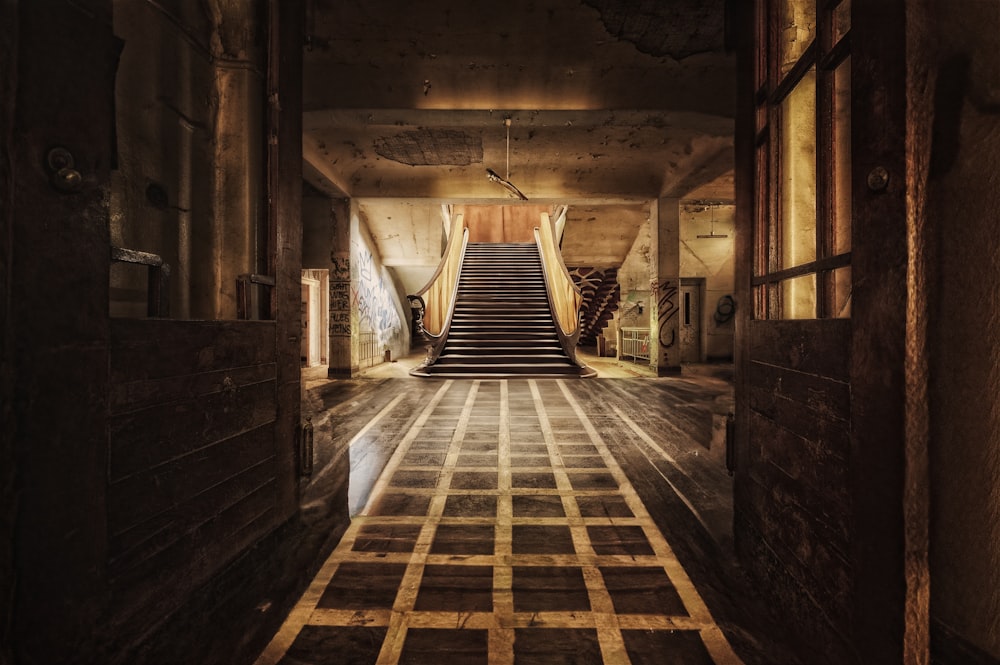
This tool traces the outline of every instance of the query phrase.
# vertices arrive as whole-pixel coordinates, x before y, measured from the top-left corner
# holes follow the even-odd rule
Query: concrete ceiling
[[[485,177],[488,168],[508,178],[534,203],[569,204],[563,250],[567,265],[620,266],[653,200],[662,196],[732,200],[732,142],[735,99],[734,56],[723,51],[724,0],[512,0],[504,2],[365,0],[312,0],[305,63],[304,151],[307,180],[326,192],[357,199],[383,259],[410,289],[406,273],[422,274],[437,263],[441,248],[441,203],[514,203],[504,189]]]

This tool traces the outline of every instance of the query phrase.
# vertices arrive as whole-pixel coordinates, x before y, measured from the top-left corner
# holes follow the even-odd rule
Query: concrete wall
[[[914,53],[912,65],[925,70],[937,85],[933,101],[933,143],[927,187],[926,223],[937,248],[937,294],[929,304],[930,346],[931,615],[935,631],[935,651],[954,647],[953,641],[998,659],[1000,655],[1000,496],[1000,238],[997,232],[1000,187],[1000,4],[978,0],[931,0],[915,3],[928,11],[913,28],[940,40]],[[948,662],[977,662],[965,653]]]
[[[651,279],[651,251],[650,224],[647,220],[639,230],[632,246],[622,263],[618,273],[618,280],[620,287],[620,306],[604,332],[606,338],[612,340],[617,339],[618,329],[622,327],[650,327],[651,295],[650,285]],[[637,307],[642,304],[642,311]]]
[[[363,332],[375,332],[381,352],[388,349],[393,359],[409,353],[410,345],[409,306],[404,307],[405,297],[389,270],[383,264],[366,222],[362,216],[357,233],[351,235],[351,264],[357,269],[352,271],[352,307],[356,312],[359,330]]]
[[[732,359],[735,328],[735,316],[719,323],[714,316],[724,296],[733,296],[735,288],[735,205],[722,205],[711,208],[692,202],[682,201],[680,219],[680,274],[682,278],[688,277],[705,278],[704,298],[701,310],[702,347],[708,359]],[[696,237],[710,234],[729,236],[721,239]]]
[[[701,239],[696,236],[711,233],[713,211],[704,205],[685,201],[680,205],[680,277],[705,278],[705,291],[701,311],[702,346],[708,359],[732,359],[735,324],[734,318],[719,325],[713,318],[720,299],[735,292],[735,205],[724,205],[714,208],[714,233],[729,236],[723,239]],[[620,309],[603,333],[607,339],[614,339],[619,327],[648,327],[650,306],[651,252],[650,228],[648,222],[641,227],[618,273],[618,280],[621,287]],[[635,306],[642,303],[642,312]]]
[[[118,169],[113,172],[111,195],[111,236],[113,245],[159,254],[171,268],[171,309],[173,318],[235,318],[235,279],[241,273],[264,272],[255,259],[256,233],[263,223],[263,49],[256,3],[171,3],[168,10],[163,4],[114,0],[114,33],[124,42],[116,82],[116,129]],[[111,314],[117,316],[145,316],[145,269],[118,264],[113,266],[111,280]]]
[[[332,199],[310,187],[303,190],[302,225],[303,234],[302,251],[302,269],[331,269],[331,254],[334,250]]]

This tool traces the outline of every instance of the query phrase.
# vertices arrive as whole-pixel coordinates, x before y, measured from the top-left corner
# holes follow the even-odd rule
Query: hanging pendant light
[[[504,119],[504,123],[506,127],[506,178],[502,177],[490,168],[486,169],[488,179],[501,185],[511,194],[517,198],[525,201],[529,199],[514,185],[509,181],[510,169],[509,171],[510,155],[510,133],[511,119],[509,116]]]
[[[728,234],[715,234],[714,230],[715,216],[715,208],[717,204],[710,203],[708,206],[711,211],[711,221],[710,234],[701,234],[697,235],[697,238],[716,239],[728,238]]]

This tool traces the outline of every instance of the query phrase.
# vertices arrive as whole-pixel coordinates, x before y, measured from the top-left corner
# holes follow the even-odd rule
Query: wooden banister
[[[580,333],[579,312],[583,298],[581,290],[573,281],[565,265],[555,237],[554,225],[548,213],[541,213],[540,226],[535,228],[535,236],[542,262],[550,305],[562,345],[569,357],[575,360],[575,351]]]
[[[450,323],[455,304],[462,263],[468,239],[468,231],[464,225],[463,215],[455,215],[452,221],[452,225],[444,255],[435,273],[427,284],[420,291],[408,297],[423,304],[422,315],[418,321],[418,332],[432,344],[426,364],[433,361],[439,354]]]

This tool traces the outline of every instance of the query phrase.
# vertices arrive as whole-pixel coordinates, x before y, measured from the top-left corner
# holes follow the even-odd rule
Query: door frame
[[[706,277],[680,277],[679,307],[681,314],[679,325],[684,326],[686,307],[684,299],[685,287],[693,287],[693,292],[697,298],[696,315],[696,320],[693,324],[697,329],[696,339],[697,349],[697,361],[684,361],[685,349],[681,347],[681,362],[692,362],[705,363],[707,358],[707,335],[708,329],[705,306]]]

